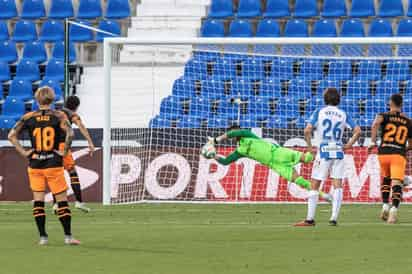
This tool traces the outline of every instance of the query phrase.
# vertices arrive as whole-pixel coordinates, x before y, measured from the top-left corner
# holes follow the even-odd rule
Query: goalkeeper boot
[[[396,224],[398,222],[398,218],[397,213],[398,209],[396,207],[392,207],[389,212],[389,215],[387,221],[388,224]]]
[[[41,236],[38,244],[42,246],[47,245],[48,245],[48,237]]]
[[[304,155],[304,163],[309,163],[313,161],[314,157],[312,153],[310,152],[306,152]]]
[[[315,226],[315,221],[313,220],[306,220],[299,222],[293,225],[296,227],[311,227]]]
[[[66,245],[80,245],[81,243],[80,241],[76,239],[71,236],[65,236],[64,243]]]
[[[88,213],[92,210],[86,206],[85,203],[76,201],[75,204],[75,208],[76,208],[86,213]]]
[[[329,226],[337,226],[337,221],[335,220],[330,220],[329,222]]]
[[[389,204],[385,203],[386,204],[383,204],[382,210],[380,214],[380,219],[384,221],[387,221],[388,220],[389,212],[390,209]]]
[[[57,215],[58,206],[57,203],[54,203],[52,209],[54,214]]]

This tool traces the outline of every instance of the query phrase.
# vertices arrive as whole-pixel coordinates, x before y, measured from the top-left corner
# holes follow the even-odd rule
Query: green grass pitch
[[[401,223],[397,225],[388,225],[378,221],[379,205],[343,205],[339,228],[327,226],[330,206],[322,205],[318,211],[318,226],[314,228],[295,228],[291,225],[305,216],[306,209],[305,205],[224,205],[150,204],[104,207],[92,204],[94,211],[88,215],[74,210],[73,232],[84,243],[77,247],[64,246],[62,242],[62,230],[55,216],[48,211],[49,246],[37,247],[37,235],[31,215],[31,203],[0,204],[0,273],[11,274],[69,273],[74,274],[88,273],[132,274],[239,274],[244,273],[269,274],[353,273],[360,274],[411,273],[412,253],[410,238],[412,227],[412,206],[403,206],[400,211]]]

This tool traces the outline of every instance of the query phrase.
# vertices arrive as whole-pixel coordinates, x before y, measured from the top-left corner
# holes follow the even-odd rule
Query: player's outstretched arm
[[[235,151],[231,153],[228,157],[225,157],[221,155],[216,155],[215,158],[216,161],[223,165],[228,165],[232,163],[237,161],[238,159],[242,158],[242,155],[240,154],[235,150]]]
[[[254,133],[249,130],[243,130],[240,129],[236,130],[231,130],[220,136],[213,138],[209,139],[209,142],[213,144],[214,145],[228,139],[237,138],[252,138],[256,139],[259,138]]]
[[[95,147],[92,139],[88,131],[88,130],[84,124],[81,119],[75,119],[77,120],[73,120],[73,122],[79,129],[81,133],[87,141],[88,142],[89,152],[90,156],[92,156],[95,150]]]
[[[377,137],[378,131],[383,121],[383,116],[381,115],[377,115],[373,123],[371,130],[371,143],[369,146],[369,151],[376,147]]]
[[[33,149],[27,150],[26,151],[20,143],[18,137],[23,127],[23,123],[21,120],[17,122],[11,130],[8,135],[8,139],[16,149],[17,152],[24,157],[27,158],[33,153]]]
[[[349,149],[352,148],[352,147],[360,137],[361,133],[362,132],[360,127],[358,126],[356,126],[353,130],[352,136],[345,146],[345,149]]]

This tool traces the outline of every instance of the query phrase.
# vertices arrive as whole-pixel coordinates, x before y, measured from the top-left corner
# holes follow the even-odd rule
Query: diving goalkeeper
[[[237,127],[235,127],[226,133],[216,138],[209,138],[209,144],[215,145],[227,139],[235,139],[238,145],[238,147],[227,157],[217,155],[213,158],[223,165],[228,165],[244,157],[254,160],[278,173],[282,177],[289,181],[294,183],[308,190],[311,188],[311,183],[298,174],[294,168],[298,163],[309,163],[313,161],[314,157],[310,151],[305,153],[282,147],[282,146],[270,143],[257,136],[248,130],[242,130]],[[331,198],[329,194],[321,193],[321,196],[326,200],[330,202]]]

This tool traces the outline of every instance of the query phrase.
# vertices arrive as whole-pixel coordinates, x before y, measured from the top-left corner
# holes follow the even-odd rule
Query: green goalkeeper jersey
[[[236,150],[227,157],[225,158],[219,158],[218,160],[219,164],[228,165],[237,160],[241,158],[246,157],[254,160],[264,165],[269,166],[273,160],[273,153],[279,146],[268,142],[257,136],[248,130],[232,130],[227,133],[228,138],[240,138],[239,144]]]

